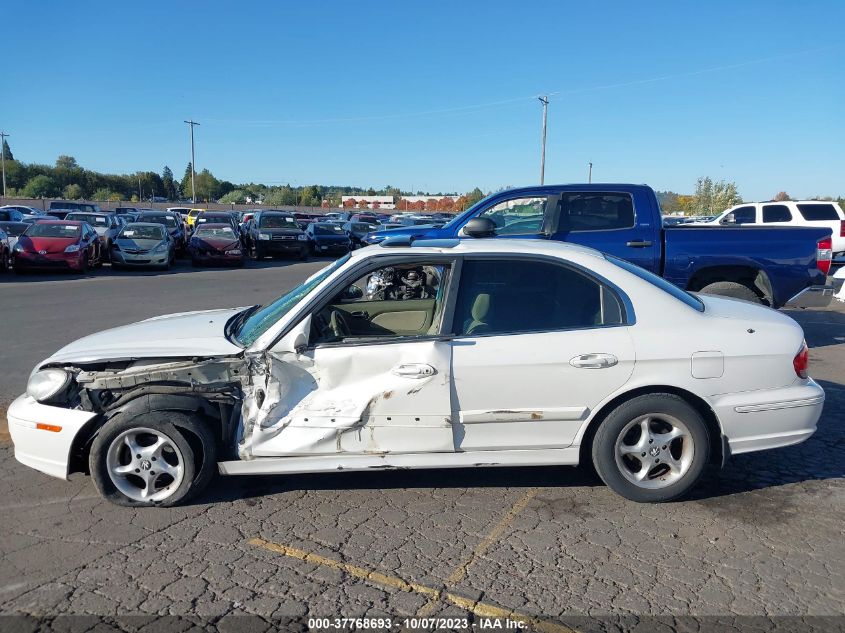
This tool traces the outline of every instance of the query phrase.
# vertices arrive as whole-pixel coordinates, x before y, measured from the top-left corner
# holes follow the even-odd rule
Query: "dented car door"
[[[320,455],[340,453],[373,454],[453,451],[453,439],[450,415],[450,343],[432,338],[370,344],[340,344],[318,345],[301,353],[271,353],[268,357],[267,389],[253,427],[250,452],[253,457]]]

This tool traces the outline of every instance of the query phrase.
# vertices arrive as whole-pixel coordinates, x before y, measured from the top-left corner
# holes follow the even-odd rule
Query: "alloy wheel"
[[[114,439],[109,446],[106,459],[107,470],[111,481],[120,492],[131,499],[142,502],[159,502],[168,498],[179,488],[184,476],[184,459],[180,450],[172,439],[160,431],[148,428],[134,428],[123,432]]]
[[[695,452],[694,441],[688,428],[679,418],[665,414],[646,414],[633,419],[622,429],[617,438],[614,452],[616,464],[621,474],[630,482],[641,488],[656,489],[667,487],[677,482],[690,470]]]

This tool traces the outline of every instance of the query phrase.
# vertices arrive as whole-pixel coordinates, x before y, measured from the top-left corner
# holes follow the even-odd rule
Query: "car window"
[[[792,217],[790,210],[786,205],[779,204],[777,205],[764,205],[762,209],[763,213],[763,223],[780,222],[787,222],[791,221]]]
[[[560,196],[558,229],[564,231],[588,231],[621,229],[634,227],[635,217],[632,196],[626,193],[604,192],[565,192]]]
[[[808,221],[835,221],[841,219],[836,207],[832,204],[798,204],[797,206],[804,219]]]
[[[503,201],[484,211],[478,217],[490,218],[496,225],[496,235],[538,234],[542,231],[545,209],[548,198],[544,196],[538,197],[520,198]],[[431,223],[431,219],[414,219],[402,218],[402,220],[414,224],[418,223],[423,224]]]
[[[756,208],[753,206],[745,206],[743,207],[739,207],[732,212],[735,220],[735,224],[756,223]]]
[[[278,228],[297,229],[300,227],[293,216],[271,215],[261,215],[259,222],[259,228]]]
[[[614,292],[589,276],[567,266],[547,261],[524,259],[467,259],[463,265],[455,311],[453,329],[457,335],[510,334],[622,324],[622,308]]]
[[[25,234],[30,237],[44,237],[67,238],[78,238],[80,235],[80,226],[76,224],[38,223],[30,226]]]

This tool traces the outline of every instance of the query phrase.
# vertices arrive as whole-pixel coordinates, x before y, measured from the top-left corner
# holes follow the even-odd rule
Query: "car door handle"
[[[422,378],[432,376],[436,374],[435,368],[426,364],[403,364],[395,366],[392,370],[393,374],[401,377],[414,378]]]
[[[570,365],[576,368],[583,368],[596,369],[612,367],[618,364],[618,358],[611,354],[599,354],[585,354],[574,357],[570,360]]]
[[[354,318],[363,319],[369,319],[369,315],[368,312],[364,311],[357,311],[349,313],[351,314],[349,315]]]
[[[652,241],[644,240],[634,240],[626,242],[626,246],[634,248],[644,248],[652,246]]]

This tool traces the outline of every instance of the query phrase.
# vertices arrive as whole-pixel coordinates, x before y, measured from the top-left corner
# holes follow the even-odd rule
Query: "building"
[[[389,195],[374,195],[372,196],[362,195],[341,196],[341,207],[346,208],[393,209],[395,208],[393,196]]]

